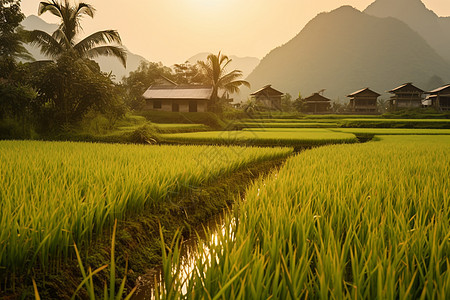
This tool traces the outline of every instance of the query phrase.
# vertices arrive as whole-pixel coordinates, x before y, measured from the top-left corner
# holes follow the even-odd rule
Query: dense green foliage
[[[139,213],[168,199],[179,191],[193,188],[252,163],[283,157],[291,153],[292,149],[259,149],[234,147],[154,146],[90,144],[86,143],[54,142],[0,141],[0,212],[0,268],[13,272],[29,270],[38,263],[45,269],[51,267],[50,261],[67,257],[74,240],[80,245],[89,242],[95,234],[108,227],[115,218],[121,219],[134,213]]]
[[[258,181],[247,191],[245,201],[241,202],[234,218],[230,218],[199,252],[185,271],[177,252],[168,252],[164,264],[164,277],[158,289],[161,299],[198,299],[220,297],[227,299],[290,299],[314,298],[321,299],[446,299],[450,292],[450,242],[450,193],[450,138],[446,136],[409,136],[405,137],[383,137],[381,141],[357,145],[338,145],[309,150],[289,159],[283,167],[269,178]]]

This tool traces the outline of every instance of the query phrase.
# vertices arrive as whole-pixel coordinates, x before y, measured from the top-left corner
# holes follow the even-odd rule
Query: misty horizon
[[[264,58],[271,50],[286,43],[296,36],[310,20],[322,12],[328,12],[345,5],[350,5],[361,11],[375,1],[371,0],[331,0],[317,1],[313,4],[302,1],[283,0],[278,2],[269,0],[259,1],[254,0],[241,3],[236,0],[226,1],[222,0],[208,1],[203,0],[171,1],[164,2],[150,1],[143,2],[139,1],[132,6],[123,7],[124,3],[120,1],[108,1],[98,0],[91,4],[97,9],[95,19],[86,18],[82,21],[85,35],[95,31],[106,29],[117,29],[121,35],[123,43],[131,52],[142,56],[150,61],[161,62],[166,65],[171,65],[184,62],[188,58],[203,52],[217,53],[218,51],[243,58],[248,57]],[[439,16],[450,16],[450,2],[444,3],[439,0],[425,0],[421,1]],[[38,0],[22,1],[22,10],[26,16],[37,15]],[[58,23],[57,19],[50,15],[44,15],[40,18],[49,23]],[[269,23],[261,19],[260,15],[269,16]]]

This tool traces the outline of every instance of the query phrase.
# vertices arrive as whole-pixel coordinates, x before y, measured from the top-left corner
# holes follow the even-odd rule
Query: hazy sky
[[[167,65],[183,62],[191,56],[201,52],[216,52],[220,50],[230,55],[263,57],[272,49],[285,43],[299,33],[306,23],[322,11],[329,11],[344,5],[350,5],[362,10],[375,0],[133,0],[82,0],[93,5],[98,10],[94,19],[86,18],[82,23],[85,34],[104,29],[117,29],[121,35],[124,44],[133,52],[141,55],[151,61],[161,61]],[[441,16],[450,16],[450,0],[423,0],[426,6]],[[37,8],[40,0],[22,0],[22,10],[26,15],[37,14]],[[56,23],[57,19],[47,13],[41,16],[48,22]]]

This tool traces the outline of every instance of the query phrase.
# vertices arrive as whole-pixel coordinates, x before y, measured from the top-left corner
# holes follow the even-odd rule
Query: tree
[[[24,33],[19,23],[25,18],[20,9],[20,0],[0,0],[0,98],[0,121],[10,120],[8,127],[6,131],[13,131],[19,134],[23,137],[27,137],[30,130],[26,126],[29,121],[29,113],[31,101],[36,97],[35,91],[25,81],[26,71],[21,64],[17,62],[17,59],[31,59],[30,55],[23,45]],[[8,137],[18,137],[9,135]]]
[[[74,59],[68,53],[58,59],[56,63],[47,65],[34,74],[33,81],[38,90],[39,94],[37,98],[37,112],[41,117],[43,129],[47,130],[52,129],[58,129],[58,127],[73,124],[80,121],[89,110],[93,109],[103,113],[113,104],[109,103],[115,99],[115,87],[113,82],[107,77],[102,74],[97,63],[91,60],[85,59]]]
[[[294,101],[292,100],[292,96],[288,93],[286,93],[286,94],[282,96],[281,103],[281,110],[287,112],[292,111],[294,108]]]
[[[174,80],[174,81],[178,83],[179,84],[200,84],[206,81],[207,80],[205,76],[201,71],[198,65],[196,64],[191,64],[190,62],[186,61],[185,63],[181,64],[176,64],[173,66],[174,76],[173,74]]]
[[[144,104],[144,100],[142,96],[146,89],[153,84],[155,80],[163,76],[170,78],[172,78],[172,73],[171,69],[162,65],[162,63],[146,62],[142,61],[140,65],[136,71],[130,72],[129,76],[123,78],[123,85],[126,90],[127,94],[128,106],[132,109],[142,109]]]
[[[216,111],[220,111],[220,100],[219,93],[221,92],[230,94],[239,92],[240,87],[243,85],[250,88],[250,85],[247,81],[238,79],[242,77],[242,71],[238,70],[234,70],[228,73],[226,69],[232,60],[225,55],[222,55],[220,51],[217,55],[209,54],[206,61],[199,61],[198,65],[206,78],[205,83],[210,85],[213,87],[213,91],[211,99],[212,105],[212,109]]]
[[[24,36],[24,32],[21,28],[20,24],[24,18],[24,16],[20,9],[20,0],[0,0],[0,74],[0,78],[7,78],[9,74],[15,70],[16,59],[21,58],[27,60],[32,60],[31,56],[23,45]]]
[[[114,30],[105,30],[94,33],[76,43],[77,37],[81,29],[81,19],[85,16],[94,17],[95,10],[90,4],[84,3],[79,3],[72,6],[69,0],[60,1],[52,0],[45,2],[40,2],[38,10],[39,15],[48,12],[60,18],[61,22],[57,30],[51,35],[43,31],[35,30],[30,33],[30,39],[34,45],[39,46],[43,54],[48,56],[57,61],[64,53],[69,53],[77,58],[94,58],[100,56],[110,56],[117,57],[125,67],[126,65],[126,52],[121,43],[121,39],[119,33]],[[117,45],[111,45],[112,42]]]

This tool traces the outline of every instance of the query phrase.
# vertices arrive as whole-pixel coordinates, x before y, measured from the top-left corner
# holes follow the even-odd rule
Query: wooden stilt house
[[[281,92],[271,87],[271,85],[267,85],[262,88],[250,94],[251,96],[255,101],[257,105],[271,110],[281,110],[281,103],[284,93]]]
[[[329,112],[329,111],[331,107],[331,100],[318,93],[314,93],[314,94],[304,99],[303,98],[302,107],[302,111],[306,113],[310,113],[315,114],[325,113]]]
[[[424,91],[422,89],[418,88],[411,83],[406,83],[387,92],[393,94],[389,100],[391,109],[393,110],[413,108],[419,108],[422,106],[423,96]]]
[[[381,95],[373,91],[368,88],[365,88],[348,95],[350,99],[349,107],[352,112],[363,113],[377,113],[377,99]]]
[[[426,106],[434,107],[439,110],[444,111],[450,111],[450,84],[425,93],[430,95],[426,98],[425,105]]]

